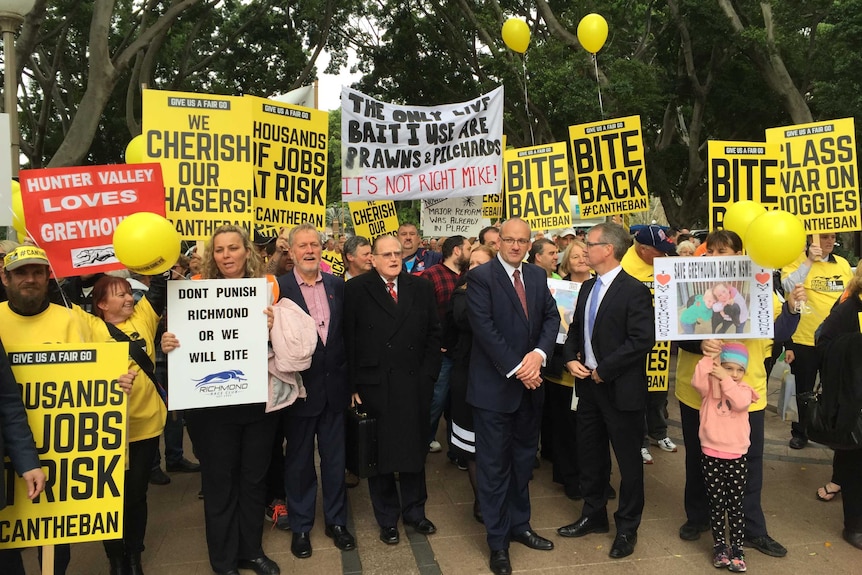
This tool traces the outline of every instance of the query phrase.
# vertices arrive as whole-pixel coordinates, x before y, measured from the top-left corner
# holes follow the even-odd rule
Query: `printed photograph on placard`
[[[560,314],[560,323],[556,343],[561,344],[565,343],[570,325],[573,318],[581,283],[562,280],[547,279],[549,289],[556,302],[557,308]]]
[[[741,334],[750,332],[749,319],[750,297],[749,282],[736,280],[732,281],[706,282],[702,281],[682,282],[677,283],[677,300],[680,305],[678,315],[680,332],[687,334],[696,334],[711,335],[728,333],[733,334]]]

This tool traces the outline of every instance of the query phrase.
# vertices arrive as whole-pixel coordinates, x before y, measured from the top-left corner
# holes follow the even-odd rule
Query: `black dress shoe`
[[[804,448],[808,443],[808,439],[803,437],[794,436],[790,439],[789,443],[789,447],[796,450],[800,450]]]
[[[394,545],[399,543],[400,539],[399,533],[396,527],[381,527],[379,536],[380,540],[389,545]]]
[[[533,531],[529,529],[520,533],[512,533],[509,540],[520,543],[532,549],[539,550],[552,550],[554,546],[553,542],[540,536]]]
[[[281,571],[277,563],[264,555],[257,558],[248,560],[238,560],[238,568],[243,569],[248,569],[252,570],[258,575],[280,575]],[[308,550],[310,556],[310,543]]]
[[[171,483],[170,477],[159,467],[152,469],[149,476],[149,483],[156,485],[166,485]]]
[[[426,517],[424,517],[419,520],[414,522],[412,521],[405,521],[404,524],[413,527],[416,532],[427,535],[431,534],[436,533],[436,526]]]
[[[503,550],[491,551],[489,565],[492,572],[496,575],[511,575],[512,571],[508,550],[504,548]]]
[[[850,544],[858,549],[862,549],[862,532],[857,532],[844,529],[842,532],[842,538]]]
[[[312,554],[312,548],[310,540],[310,536],[308,532],[302,533],[298,532],[294,532],[292,536],[291,551],[296,558],[309,558]]]
[[[349,551],[355,549],[356,546],[354,537],[349,532],[345,526],[339,525],[331,525],[325,527],[325,535],[332,538],[336,547],[343,551]]]
[[[574,523],[562,527],[557,530],[558,534],[564,537],[581,537],[591,533],[607,533],[609,530],[609,524],[606,518],[602,521],[588,517],[582,517]]]
[[[615,559],[630,556],[633,552],[637,541],[637,534],[618,533],[615,538],[608,556]]]
[[[166,470],[169,472],[184,472],[189,473],[196,472],[200,472],[200,463],[194,463],[183,457],[179,462],[175,463],[166,463]]]
[[[702,533],[710,530],[710,526],[707,524],[698,524],[691,521],[686,521],[679,529],[679,537],[684,540],[689,541],[694,541],[699,539]]]

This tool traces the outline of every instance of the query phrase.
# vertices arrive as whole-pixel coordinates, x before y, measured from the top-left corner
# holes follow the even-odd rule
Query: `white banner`
[[[655,258],[654,263],[655,311],[656,340],[699,340],[711,338],[741,339],[746,338],[761,338],[772,339],[774,325],[772,278],[772,271],[755,263],[748,256],[726,256],[722,257],[677,257]]]
[[[503,87],[498,88],[487,94],[466,102],[436,106],[404,106],[379,101],[353,89],[342,87],[342,201],[436,199],[499,193],[501,188],[501,170],[503,142]]]
[[[483,228],[490,225],[490,220],[483,217],[482,197],[455,198],[436,200],[422,200],[421,227],[424,236],[446,236],[461,235],[467,237],[477,236]]]
[[[269,302],[267,281],[262,278],[244,278],[168,282],[168,330],[177,336],[181,347],[169,353],[170,387],[169,409],[173,410],[266,402],[268,395],[267,343],[268,339],[267,320],[264,312]]]

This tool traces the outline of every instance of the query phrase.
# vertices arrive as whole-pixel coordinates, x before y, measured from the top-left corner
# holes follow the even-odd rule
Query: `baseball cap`
[[[253,236],[253,243],[257,246],[265,246],[277,239],[277,236],[267,236],[263,235],[259,230],[255,230]]]
[[[722,350],[720,354],[720,363],[734,363],[741,366],[745,369],[747,369],[749,356],[748,351],[744,344],[736,342],[728,342],[723,344]]]
[[[559,237],[562,238],[571,235],[571,236],[575,236],[577,235],[574,229],[572,228],[566,228],[559,233]]]
[[[45,251],[43,249],[33,246],[20,246],[7,254],[4,260],[5,269],[10,271],[29,264],[36,264],[49,266],[50,264]]]
[[[634,239],[637,243],[654,247],[658,250],[666,254],[676,254],[676,247],[668,238],[665,232],[660,226],[654,225],[648,225],[639,230],[635,235]]]

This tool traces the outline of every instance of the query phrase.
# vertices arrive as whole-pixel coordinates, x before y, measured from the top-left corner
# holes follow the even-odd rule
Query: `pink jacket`
[[[271,350],[268,357],[269,385],[269,396],[265,412],[272,412],[293,404],[297,398],[303,398],[307,395],[302,380],[300,372],[309,368],[318,340],[317,330],[314,320],[289,298],[282,298],[272,307],[273,315],[273,326],[270,332]]]
[[[710,374],[713,363],[712,357],[704,357],[697,364],[692,382],[693,387],[698,390],[703,398],[700,410],[700,423],[699,436],[702,448],[728,453],[743,455],[747,453],[750,443],[750,428],[748,416],[748,406],[759,399],[759,395],[747,384],[741,381],[738,385],[730,377],[720,381]],[[713,398],[714,385],[719,387],[720,398]]]

